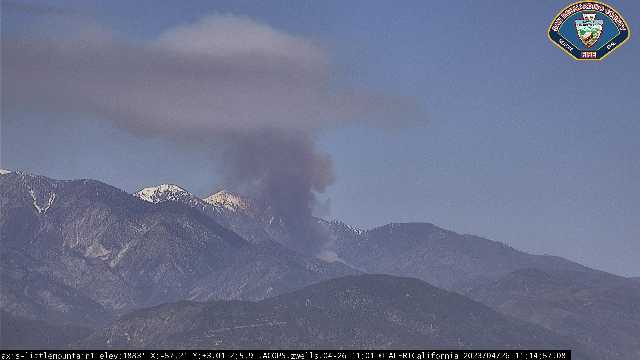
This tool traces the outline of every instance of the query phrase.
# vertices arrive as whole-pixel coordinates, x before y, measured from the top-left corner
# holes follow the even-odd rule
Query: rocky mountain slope
[[[18,316],[49,321],[75,323],[101,323],[112,314],[138,307],[185,299],[199,300],[220,299],[260,299],[328,278],[355,273],[342,264],[331,264],[299,255],[273,242],[251,243],[194,209],[175,202],[150,203],[105,184],[93,180],[61,181],[19,172],[0,175],[0,250],[2,286],[0,307]]]
[[[328,280],[294,292],[256,302],[223,301],[206,303],[180,302],[137,311],[124,316],[107,328],[97,332],[78,344],[86,347],[141,348],[458,348],[575,348],[574,344],[541,328],[503,316],[487,307],[457,294],[438,289],[418,280],[381,275],[361,275]]]

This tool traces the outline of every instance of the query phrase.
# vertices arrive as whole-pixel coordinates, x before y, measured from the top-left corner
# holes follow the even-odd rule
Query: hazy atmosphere
[[[171,1],[124,1],[2,1],[2,92],[1,167],[64,179],[93,178],[131,192],[162,183],[176,183],[203,198],[225,187],[269,203],[280,216],[301,218],[294,232],[313,234],[316,230],[308,220],[311,213],[366,229],[392,222],[428,222],[462,233],[478,234],[528,252],[556,255],[623,276],[640,276],[640,123],[637,112],[640,77],[637,67],[640,51],[636,36],[603,62],[576,63],[547,40],[546,29],[561,5],[558,1],[534,1],[527,7],[516,1],[402,2],[352,1],[347,8],[342,1],[261,2],[249,1],[189,1],[177,8]],[[622,12],[634,31],[640,22],[640,2],[631,0],[608,2]],[[292,248],[316,246],[311,235],[307,244],[292,244]]]

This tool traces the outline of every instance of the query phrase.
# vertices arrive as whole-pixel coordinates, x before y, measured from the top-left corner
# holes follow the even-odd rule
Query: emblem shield
[[[596,44],[602,34],[604,21],[602,20],[596,20],[596,14],[583,14],[583,20],[575,20],[575,24],[578,36],[584,45],[589,48]]]
[[[548,29],[548,38],[559,48],[576,60],[602,60],[626,42],[630,37],[631,32],[627,23],[620,12],[599,0],[580,0],[561,9],[553,19]]]

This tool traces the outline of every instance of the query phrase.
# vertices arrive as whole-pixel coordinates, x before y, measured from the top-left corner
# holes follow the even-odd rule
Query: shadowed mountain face
[[[539,327],[505,317],[486,307],[457,294],[441,290],[418,280],[381,275],[359,275],[330,280],[287,294],[257,302],[217,302],[203,303],[183,302],[164,305],[131,313],[79,343],[87,347],[144,348],[537,348],[571,348],[573,344]]]
[[[91,330],[84,327],[65,325],[56,325],[42,321],[18,317],[4,311],[0,311],[0,336],[2,349],[64,349],[67,344],[80,340],[88,336]]]
[[[640,358],[640,284],[621,277],[610,276],[606,278],[595,274],[578,273],[569,271],[543,271],[536,269],[523,269],[509,274],[498,280],[477,285],[467,295],[506,314],[537,324],[561,334],[567,335],[581,342],[587,347],[600,350],[602,359]]]
[[[112,315],[132,308],[185,299],[201,300],[216,299],[259,299],[327,278],[355,273],[341,264],[328,264],[316,259],[304,257],[270,241],[253,245],[198,211],[175,202],[149,203],[108,185],[92,180],[61,181],[20,173],[0,174],[0,198],[2,205],[0,212],[0,253],[2,272],[1,308],[15,315],[60,323],[101,324]]]

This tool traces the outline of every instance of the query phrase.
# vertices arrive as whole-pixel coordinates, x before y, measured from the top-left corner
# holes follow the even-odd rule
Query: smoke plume
[[[232,188],[249,195],[263,204],[268,204],[271,213],[278,219],[284,219],[286,228],[291,238],[289,246],[297,250],[317,254],[325,243],[325,237],[312,215],[316,201],[315,193],[322,193],[333,181],[332,163],[328,155],[317,152],[312,138],[306,133],[271,129],[262,130],[233,134],[228,141],[223,158],[226,181]]]
[[[196,22],[168,29],[155,39],[135,41],[87,19],[50,19],[21,33],[2,34],[2,98],[5,109],[17,111],[25,110],[96,116],[139,136],[158,136],[182,143],[211,148],[220,153],[224,177],[229,184],[265,201],[285,220],[297,240],[295,248],[316,253],[323,245],[311,216],[318,194],[334,181],[329,156],[316,151],[314,138],[319,131],[337,126],[348,121],[366,120],[381,123],[395,121],[414,110],[400,100],[353,90],[345,91],[331,86],[331,68],[327,50],[309,40],[283,32],[247,18],[228,15],[211,15]]]

